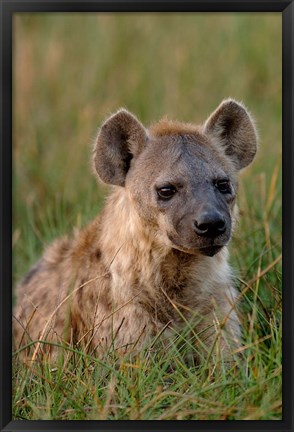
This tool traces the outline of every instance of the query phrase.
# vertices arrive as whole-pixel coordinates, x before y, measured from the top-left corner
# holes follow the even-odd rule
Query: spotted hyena
[[[215,340],[221,342],[217,345],[227,354],[240,343],[240,326],[236,309],[237,298],[228,261],[228,245],[234,227],[238,172],[254,159],[257,146],[256,130],[252,118],[245,107],[231,98],[222,102],[201,126],[164,119],[146,129],[136,117],[123,108],[107,119],[100,128],[93,152],[93,164],[99,179],[112,186],[112,191],[101,214],[87,226],[71,238],[65,237],[57,239],[49,246],[40,260],[30,271],[17,288],[17,303],[14,313],[14,339],[17,348],[39,339],[62,343],[79,343],[99,356],[111,345],[118,351],[139,349],[156,334],[168,332],[173,328],[180,330],[186,321],[193,323],[194,332],[199,335],[199,347],[210,349]],[[37,348],[44,349],[44,345],[35,344],[35,355]]]

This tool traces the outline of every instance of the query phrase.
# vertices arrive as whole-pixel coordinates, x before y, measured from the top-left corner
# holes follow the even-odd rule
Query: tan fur
[[[228,260],[227,240],[223,242],[221,250],[213,256],[207,256],[200,252],[208,240],[197,237],[190,227],[190,214],[199,209],[200,204],[197,200],[197,185],[204,188],[202,175],[194,173],[200,158],[202,162],[199,169],[205,169],[209,178],[219,167],[231,176],[233,195],[237,189],[236,175],[238,168],[226,154],[223,141],[220,146],[215,144],[216,135],[212,136],[206,131],[207,125],[199,127],[163,120],[146,131],[136,118],[123,109],[106,121],[100,130],[94,151],[94,163],[98,174],[105,182],[115,185],[101,214],[71,240],[65,237],[57,240],[46,250],[43,257],[26,277],[17,289],[17,305],[14,312],[15,318],[13,326],[16,349],[40,338],[55,342],[78,343],[98,356],[102,355],[112,344],[119,352],[140,349],[150,340],[164,329],[172,328],[181,329],[187,320],[191,320],[202,340],[209,348],[219,333],[222,348],[228,352],[240,343],[240,330],[236,304],[236,292],[232,286],[232,278]],[[157,203],[153,182],[164,175],[168,178],[186,178],[182,204],[175,205],[171,199],[168,211]],[[234,224],[235,196],[227,204],[228,216]],[[192,152],[185,163],[178,149],[187,147]],[[255,141],[251,146],[251,153],[255,155],[256,145]],[[252,129],[247,132],[252,139]],[[194,141],[198,143],[194,149]]]
[[[151,134],[158,137],[163,136],[185,134],[189,134],[194,135],[200,137],[199,127],[189,123],[184,123],[177,121],[170,120],[165,118],[158,122],[151,125],[149,129]]]

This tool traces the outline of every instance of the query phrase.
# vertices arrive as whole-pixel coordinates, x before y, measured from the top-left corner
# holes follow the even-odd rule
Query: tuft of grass
[[[101,361],[78,347],[63,347],[63,353],[53,365],[38,358],[32,365],[22,364],[16,351],[13,357],[13,415],[15,419],[45,419],[84,420],[88,419],[235,420],[278,420],[282,418],[282,308],[281,237],[282,224],[281,139],[281,14],[149,14],[18,14],[14,17],[13,206],[13,275],[15,284],[39,258],[44,247],[57,236],[72,232],[74,226],[84,226],[102,208],[106,189],[96,183],[90,167],[91,143],[95,137],[97,127],[105,116],[123,106],[134,112],[146,125],[164,115],[184,121],[202,122],[223,98],[230,96],[245,103],[256,119],[260,137],[260,147],[255,163],[242,173],[239,189],[240,220],[230,247],[232,267],[236,269],[235,281],[240,293],[240,314],[243,330],[243,346],[234,354],[235,362],[228,366],[219,358],[204,359],[199,365],[187,360],[198,347],[188,330],[172,336],[168,348],[161,341],[163,335],[158,335],[155,346],[151,345],[133,357],[123,357],[111,350]]]
[[[169,340],[168,346],[157,344],[156,349],[151,345],[137,355],[123,356],[111,350],[102,361],[78,349],[64,347],[64,353],[53,365],[45,362],[41,359],[28,366],[21,365],[16,355],[14,366],[14,419],[73,419],[88,420],[119,419],[148,420],[152,419],[165,420],[192,420],[280,419],[282,403],[277,390],[281,388],[281,327],[276,326],[276,322],[270,322],[266,337],[258,339],[249,332],[244,336],[245,344],[234,356],[234,361],[228,365],[220,358],[195,364],[191,355],[196,354],[196,346],[188,331],[173,335]],[[190,354],[190,361],[186,360]]]

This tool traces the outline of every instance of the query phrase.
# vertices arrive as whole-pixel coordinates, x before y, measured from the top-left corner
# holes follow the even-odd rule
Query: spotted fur
[[[218,333],[221,347],[226,353],[240,344],[240,327],[237,310],[237,294],[233,287],[232,272],[228,262],[228,245],[235,220],[238,171],[253,160],[256,150],[256,132],[253,120],[244,106],[231,99],[223,102],[204,124],[199,126],[163,120],[147,129],[129,111],[121,110],[106,120],[99,130],[93,154],[94,167],[100,179],[113,187],[102,214],[72,238],[62,237],[48,247],[42,258],[17,287],[17,305],[14,312],[15,319],[13,325],[16,348],[41,339],[61,343],[78,343],[100,357],[111,345],[118,351],[138,350],[163,330],[167,334],[173,328],[180,330],[187,319],[209,350]],[[199,237],[193,229],[195,215],[207,204],[220,208],[226,218],[227,232],[215,240]],[[167,182],[177,184],[177,195],[167,202],[160,201],[157,192],[159,186]],[[226,197],[216,191],[212,182],[216,175],[228,177],[232,186],[230,196]],[[44,351],[46,346],[41,344],[36,347]],[[27,351],[29,357],[33,351]]]

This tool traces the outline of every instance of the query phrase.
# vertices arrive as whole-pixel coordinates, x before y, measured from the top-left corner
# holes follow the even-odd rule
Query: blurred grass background
[[[231,97],[243,101],[256,119],[260,137],[259,153],[254,164],[242,173],[239,202],[241,213],[240,223],[231,246],[231,259],[244,283],[257,279],[253,289],[247,291],[244,306],[244,322],[249,328],[250,341],[259,339],[278,329],[281,315],[281,267],[279,259],[281,252],[281,89],[282,83],[281,14],[261,13],[120,13],[76,14],[65,13],[27,14],[23,13],[14,15],[13,28],[13,56],[14,60],[13,93],[13,270],[14,282],[18,281],[39,257],[44,247],[57,235],[71,232],[74,226],[82,226],[96,214],[103,204],[106,188],[98,184],[91,170],[91,147],[99,126],[106,116],[123,106],[135,113],[145,125],[164,116],[190,122],[202,123],[224,98]],[[280,397],[280,387],[275,383],[274,404]],[[272,416],[282,415],[279,403]],[[269,349],[271,343],[267,339],[262,346]],[[262,404],[257,397],[256,406]]]

